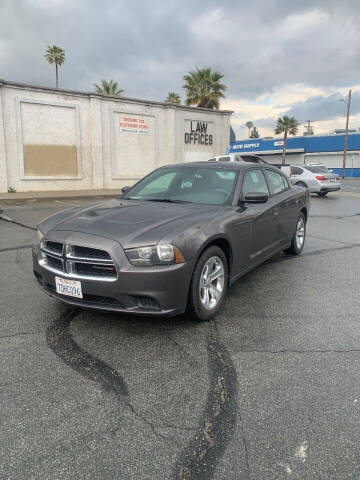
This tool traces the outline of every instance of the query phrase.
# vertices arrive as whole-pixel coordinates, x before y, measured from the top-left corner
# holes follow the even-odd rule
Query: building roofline
[[[21,88],[31,90],[69,95],[92,97],[127,103],[131,103],[151,105],[166,108],[173,108],[188,111],[230,115],[234,112],[230,110],[220,110],[186,106],[187,105],[181,105],[157,101],[125,97],[112,96],[104,95],[93,92],[66,89],[16,82],[5,80],[0,78],[0,87]]]
[[[345,132],[343,133],[330,133],[324,134],[312,135],[304,136],[306,135],[292,136],[288,137],[287,140],[294,139],[306,138],[307,139],[323,137],[337,137],[344,136]],[[236,140],[236,141],[232,143],[251,141],[254,142],[261,140],[264,142],[269,141],[283,140],[285,138],[282,136],[277,136],[272,138],[262,137],[254,139],[249,138]],[[360,132],[348,132],[348,136],[353,135],[360,135]]]

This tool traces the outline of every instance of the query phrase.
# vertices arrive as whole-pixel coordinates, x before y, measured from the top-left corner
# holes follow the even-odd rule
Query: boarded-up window
[[[24,175],[27,177],[35,176],[40,177],[67,177],[74,178],[78,177],[77,138],[76,111],[76,107],[68,107],[24,102],[20,102],[20,107],[22,136],[24,165]]]

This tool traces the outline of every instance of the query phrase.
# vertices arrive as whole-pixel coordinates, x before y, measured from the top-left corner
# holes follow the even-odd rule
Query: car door
[[[250,265],[259,263],[270,255],[276,248],[278,243],[277,222],[274,212],[273,203],[270,196],[267,202],[259,204],[255,204],[245,203],[246,212],[251,221],[250,258]],[[241,198],[244,200],[247,193],[254,192],[260,192],[270,194],[267,182],[264,174],[261,168],[254,168],[246,171],[244,176],[241,194]]]
[[[268,182],[271,195],[271,203],[273,210],[277,241],[280,248],[282,244],[286,244],[292,236],[295,226],[297,203],[296,197],[291,190],[289,184],[288,179],[282,174],[272,169],[266,168],[265,171]]]

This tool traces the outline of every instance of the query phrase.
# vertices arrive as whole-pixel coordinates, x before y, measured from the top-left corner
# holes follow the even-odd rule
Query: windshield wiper
[[[184,200],[180,200],[167,198],[154,199],[156,198],[148,199],[144,198],[144,200],[156,202],[176,203],[192,203],[194,202]]]

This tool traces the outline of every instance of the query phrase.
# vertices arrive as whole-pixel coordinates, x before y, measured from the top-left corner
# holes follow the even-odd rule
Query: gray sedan
[[[338,191],[340,188],[340,182],[337,174],[335,174],[328,170],[326,166],[318,165],[291,165],[291,182],[292,184],[308,188],[311,193],[315,193],[321,197],[325,197],[329,192]]]
[[[270,165],[222,162],[201,162],[167,166],[157,169],[130,188],[126,188],[121,198],[85,207],[77,207],[55,214],[38,225],[39,240],[33,249],[34,274],[41,289],[49,295],[70,304],[86,307],[147,315],[152,314],[169,316],[182,313],[187,309],[199,320],[209,320],[217,313],[223,301],[227,286],[281,250],[294,255],[300,254],[304,245],[309,207],[309,195],[306,189],[291,186],[286,176]]]

